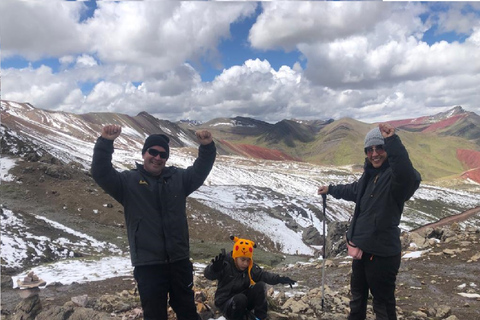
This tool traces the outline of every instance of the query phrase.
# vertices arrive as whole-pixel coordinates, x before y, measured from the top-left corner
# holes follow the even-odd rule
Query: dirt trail
[[[420,233],[424,231],[428,228],[434,228],[452,224],[452,223],[457,222],[463,221],[467,219],[476,214],[480,213],[480,206],[477,206],[477,207],[470,209],[459,214],[446,217],[441,219],[436,222],[431,223],[427,224],[415,229],[414,229],[409,232],[415,232],[413,231]]]

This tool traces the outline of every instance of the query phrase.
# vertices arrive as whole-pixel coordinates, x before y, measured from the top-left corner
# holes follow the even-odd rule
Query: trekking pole
[[[327,245],[326,238],[326,210],[326,194],[322,194],[323,206],[323,233],[324,239],[323,250],[322,258],[323,256],[322,269],[322,296],[321,305],[323,311],[324,309],[325,295],[324,295],[325,275],[325,269],[326,249],[326,243]]]

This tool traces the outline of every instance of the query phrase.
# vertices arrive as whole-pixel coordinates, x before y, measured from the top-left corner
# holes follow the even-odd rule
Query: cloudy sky
[[[134,115],[144,110],[159,118],[175,121],[186,118],[204,121],[219,117],[247,116],[270,122],[286,119],[320,119],[350,117],[366,122],[416,117],[445,111],[457,105],[480,115],[480,3],[470,2],[300,2],[160,1],[82,2],[1,0],[0,5],[1,99],[30,103],[38,108],[78,113],[97,112],[116,112]]]

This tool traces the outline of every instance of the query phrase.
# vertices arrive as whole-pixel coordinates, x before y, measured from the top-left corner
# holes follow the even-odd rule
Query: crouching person
[[[218,280],[217,289],[215,295],[215,304],[221,311],[228,320],[246,319],[266,319],[268,307],[266,296],[266,284],[274,285],[279,284],[288,284],[291,286],[297,282],[287,277],[265,271],[253,262],[253,249],[257,247],[253,241],[232,236],[230,238],[235,242],[231,253],[225,255],[225,250],[214,258],[204,271],[205,277],[210,280]]]

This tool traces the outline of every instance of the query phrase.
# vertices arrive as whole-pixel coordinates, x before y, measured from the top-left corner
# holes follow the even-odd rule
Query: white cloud
[[[226,70],[213,81],[196,89],[197,96],[193,98],[202,106],[202,110],[208,110],[210,118],[223,116],[227,113],[240,116],[261,117],[267,121],[276,121],[280,118],[287,118],[302,117],[302,115],[318,115],[318,110],[310,110],[311,100],[321,94],[312,90],[308,82],[303,80],[301,68],[297,71],[285,66],[275,71],[267,60],[247,60],[243,66],[235,66]],[[190,118],[201,115],[190,113]]]
[[[480,7],[478,3],[456,3],[454,2],[449,4],[449,10],[439,13],[437,16],[433,17],[439,20],[437,21],[438,27],[438,32],[452,32],[467,34],[471,33],[472,28],[478,27],[480,23],[479,20],[478,13],[476,14],[472,12],[465,12],[466,7],[471,7],[478,11],[480,10]]]
[[[18,54],[23,56],[30,60],[37,60],[44,57],[59,56],[81,51],[87,49],[88,43],[85,34],[81,32],[81,26],[78,22],[81,13],[85,8],[84,4],[80,2],[49,1],[47,6],[44,2],[38,1],[27,1],[5,0],[0,2],[0,24],[2,47],[2,57],[8,57],[11,55]]]
[[[30,67],[18,70],[12,69],[3,70],[2,81],[2,97],[15,101],[25,102],[24,101],[30,102],[35,101],[35,104],[41,106],[53,106],[64,99],[73,88],[75,88],[75,84],[64,77],[60,77],[54,74],[51,68],[44,66],[34,69]]]
[[[255,3],[225,3],[214,5],[198,2],[173,2],[169,1],[153,2],[137,2],[126,1],[122,2],[99,2],[94,18],[87,22],[85,28],[90,36],[93,45],[93,49],[103,61],[111,63],[126,63],[143,66],[147,74],[169,71],[173,67],[182,65],[186,60],[213,59],[218,55],[217,48],[220,39],[230,38],[229,25],[238,19],[252,14],[255,8]]]
[[[31,102],[35,107],[73,112],[108,111],[134,115],[144,110],[158,117],[171,120],[184,118],[207,120],[217,117],[249,116],[272,122],[290,118],[316,119],[351,117],[364,121],[430,114],[458,105],[478,113],[480,54],[480,5],[473,3],[447,3],[435,6],[425,3],[339,2],[172,2],[99,2],[93,16],[83,21],[79,19],[87,8],[82,2],[40,2],[7,0],[0,3],[2,52],[3,59],[16,55],[24,57],[31,64],[21,69],[7,68],[2,70],[2,99]],[[251,45],[251,56],[231,66],[222,67],[222,58],[228,59],[221,50],[222,41]],[[231,25],[252,17],[258,8],[263,9],[249,31],[248,39],[234,39],[230,33]],[[463,41],[430,43],[425,39],[426,31],[435,26],[437,33],[454,31],[462,34]],[[293,50],[299,52],[302,60],[279,66],[271,55]],[[224,70],[211,82],[202,82],[202,72],[205,64]],[[58,58],[58,68],[33,64],[42,57]],[[90,91],[81,92],[80,85],[89,83]]]
[[[384,13],[384,8],[377,3],[361,2],[351,2],[347,3],[337,2],[307,2],[263,2],[263,11],[250,31],[249,39],[253,47],[265,50],[279,48],[290,50],[297,48],[298,44],[311,44],[329,42],[339,38],[344,38],[360,32],[373,29],[376,23]]]
[[[85,66],[86,67],[90,67],[97,66],[98,64],[94,57],[84,54],[79,57],[78,57],[76,61],[76,65],[79,67]]]

